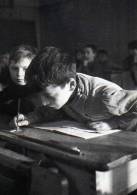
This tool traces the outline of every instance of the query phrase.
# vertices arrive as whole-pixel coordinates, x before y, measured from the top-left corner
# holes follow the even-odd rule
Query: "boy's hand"
[[[11,122],[9,123],[11,124],[9,124],[11,128],[14,128],[18,126],[19,127],[24,126],[28,126],[30,123],[27,117],[22,114],[19,114],[19,116],[15,116]]]
[[[132,120],[131,121],[127,127],[127,129],[125,130],[129,131],[133,131],[137,132],[137,119],[136,118]]]
[[[90,122],[88,123],[88,127],[94,130],[99,132],[103,131],[107,131],[112,129],[112,127],[109,123],[102,121],[98,121],[94,122]]]

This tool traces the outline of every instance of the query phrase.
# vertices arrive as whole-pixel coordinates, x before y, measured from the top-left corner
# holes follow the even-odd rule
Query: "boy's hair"
[[[99,51],[98,49],[98,54],[106,54],[104,55],[108,56],[108,51],[104,49],[100,49]]]
[[[76,78],[76,66],[73,62],[72,58],[67,54],[62,52],[59,48],[53,47],[46,47],[41,51],[39,52],[37,56],[33,59],[29,67],[26,72],[26,79],[28,83],[28,84],[34,82],[42,89],[43,89],[50,84],[61,85],[63,85],[68,82],[70,78]]]
[[[22,45],[24,44],[20,45],[12,49],[12,51],[10,53],[9,64],[12,60],[13,61],[16,63],[23,58],[28,57],[26,58],[32,59],[36,56],[37,52],[37,49],[36,48],[29,45]]]
[[[92,44],[88,44],[83,47],[85,48],[91,48],[94,53],[97,53],[97,49],[96,45]]]
[[[81,53],[82,54],[83,53],[83,49],[79,48],[76,48],[74,52],[75,55],[77,55],[77,53]]]

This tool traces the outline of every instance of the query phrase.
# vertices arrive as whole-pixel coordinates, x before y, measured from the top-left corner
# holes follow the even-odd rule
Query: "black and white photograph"
[[[137,190],[137,0],[0,0],[0,195],[137,195]]]

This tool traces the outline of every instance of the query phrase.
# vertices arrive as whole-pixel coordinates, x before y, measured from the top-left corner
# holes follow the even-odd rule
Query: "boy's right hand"
[[[13,118],[14,119],[10,121],[10,124],[9,124],[11,128],[19,127],[24,126],[28,126],[30,123],[28,119],[25,115],[21,114],[18,115],[20,116],[16,116]]]

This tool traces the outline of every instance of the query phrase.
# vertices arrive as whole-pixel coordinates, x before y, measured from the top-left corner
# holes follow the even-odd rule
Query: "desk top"
[[[39,129],[32,128],[26,127],[28,128],[23,128],[23,131],[15,133],[10,133],[7,131],[0,131],[0,138],[19,145],[23,146],[27,148],[36,150],[36,151],[45,153],[52,158],[65,163],[85,168],[98,170],[105,171],[116,167],[133,159],[137,159],[137,133],[133,132],[123,131],[107,135],[105,135],[87,140],[82,139],[71,136],[60,134],[55,133]],[[56,141],[66,146],[71,147],[77,147],[81,150],[80,154],[72,154],[66,151],[66,152],[56,148],[57,147],[52,147],[46,144],[51,139]],[[32,138],[32,140],[26,139],[25,140],[26,136],[28,138]],[[41,143],[37,141],[43,141]]]

